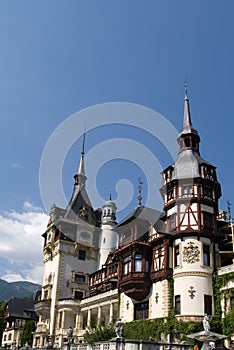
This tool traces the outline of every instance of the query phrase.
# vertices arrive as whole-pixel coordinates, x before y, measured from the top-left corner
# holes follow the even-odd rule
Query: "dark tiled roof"
[[[150,226],[154,226],[155,228],[156,229],[165,230],[164,224],[161,219],[162,215],[160,211],[149,208],[144,206],[140,206],[135,209],[116,226],[119,227],[126,225],[134,219],[138,219],[149,223]]]
[[[9,317],[28,318],[28,317],[25,312],[26,311],[30,312],[34,311],[34,300],[32,300],[22,299],[14,297],[9,300],[7,305],[7,309],[9,316]]]

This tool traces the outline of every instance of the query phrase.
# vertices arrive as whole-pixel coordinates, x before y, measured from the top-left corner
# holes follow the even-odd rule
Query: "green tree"
[[[113,325],[108,326],[104,325],[98,325],[100,326],[95,326],[91,328],[88,329],[84,335],[84,339],[87,344],[93,345],[95,342],[109,340],[112,338],[116,337],[115,331]]]
[[[232,312],[227,313],[222,321],[223,321],[223,334],[225,334],[230,340],[234,332],[234,309],[230,311]]]
[[[22,347],[23,346],[27,343],[31,346],[32,346],[33,338],[33,333],[35,330],[35,322],[31,320],[26,322],[23,328],[21,337],[20,342]]]
[[[5,322],[6,324],[4,317],[4,311],[6,304],[7,303],[3,301],[1,302],[0,303],[0,345],[2,341],[2,336],[5,326]]]

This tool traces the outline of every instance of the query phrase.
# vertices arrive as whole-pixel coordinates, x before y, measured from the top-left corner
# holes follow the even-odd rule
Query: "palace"
[[[177,319],[185,321],[201,321],[205,314],[214,315],[213,273],[224,265],[232,265],[233,252],[227,253],[222,240],[228,223],[219,216],[218,201],[221,195],[221,188],[216,175],[216,168],[201,157],[199,149],[200,138],[198,132],[192,125],[187,91],[185,91],[183,128],[178,136],[179,151],[177,160],[162,172],[162,186],[160,191],[164,201],[164,213],[140,205],[140,199],[137,207],[121,222],[116,222],[116,206],[111,198],[103,204],[102,209],[94,210],[86,190],[86,177],[84,163],[84,144],[77,173],[74,177],[74,187],[72,196],[67,208],[62,209],[53,204],[51,209],[49,223],[43,235],[44,241],[44,273],[41,297],[34,306],[39,318],[34,336],[34,347],[44,347],[50,339],[54,346],[61,347],[67,337],[69,326],[73,329],[74,343],[82,341],[86,328],[94,324],[111,324],[120,318],[124,322],[142,319],[166,318],[169,314],[171,297],[170,282],[174,281],[173,296]],[[228,302],[233,304],[233,295]]]

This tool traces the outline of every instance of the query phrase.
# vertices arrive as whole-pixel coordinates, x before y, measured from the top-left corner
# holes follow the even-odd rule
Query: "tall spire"
[[[187,86],[187,82],[185,80],[184,87],[184,113],[183,128],[181,132],[181,134],[187,134],[192,133],[198,135],[197,130],[194,129],[192,124],[191,117],[189,101],[188,94]]]
[[[94,222],[95,220],[94,212],[86,190],[85,184],[87,178],[85,174],[84,159],[85,151],[84,153],[85,145],[85,132],[84,130],[82,147],[80,161],[77,173],[74,176],[74,184],[73,193],[70,201],[68,205],[66,211],[65,218],[69,218],[76,221],[76,217],[80,217],[81,219],[88,216],[89,222]]]
[[[75,180],[76,183],[81,185],[85,185],[86,179],[87,179],[85,174],[84,159],[85,151],[84,153],[85,141],[86,131],[84,130],[83,138],[82,149],[81,154],[80,161],[77,174],[74,176]]]
[[[186,80],[184,86],[185,90],[184,105],[184,115],[183,128],[184,132],[186,130],[191,130],[192,126],[190,111],[189,101],[187,89],[187,85]]]
[[[183,128],[179,134],[178,141],[178,142],[180,146],[180,152],[185,150],[188,149],[196,151],[199,153],[199,146],[200,138],[198,133],[196,129],[192,125],[190,109],[188,94],[186,81],[185,80],[184,89],[184,113]]]
[[[80,161],[77,174],[79,175],[83,175],[85,176],[84,160],[84,156],[85,152],[84,153],[85,139],[86,131],[84,131],[83,138],[82,148]]]

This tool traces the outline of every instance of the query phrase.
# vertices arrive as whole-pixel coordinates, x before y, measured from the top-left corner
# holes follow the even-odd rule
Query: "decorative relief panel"
[[[198,246],[196,246],[194,242],[190,241],[188,243],[186,247],[184,247],[183,254],[183,261],[188,262],[186,263],[191,263],[191,264],[199,261],[200,252],[198,248]]]

